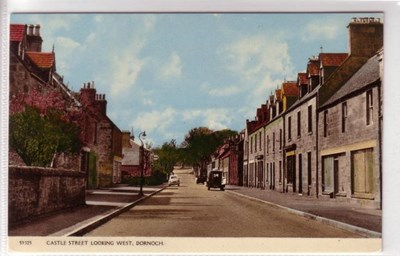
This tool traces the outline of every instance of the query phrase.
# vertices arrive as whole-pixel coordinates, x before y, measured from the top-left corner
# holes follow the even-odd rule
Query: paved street
[[[290,213],[284,210],[241,197],[225,191],[214,190],[208,191],[204,185],[196,184],[193,175],[188,172],[191,170],[176,170],[175,173],[181,177],[181,186],[169,187],[126,212],[118,216],[101,226],[86,234],[86,236],[153,236],[176,237],[306,237],[339,237],[343,238],[350,237],[360,237],[359,235]]]

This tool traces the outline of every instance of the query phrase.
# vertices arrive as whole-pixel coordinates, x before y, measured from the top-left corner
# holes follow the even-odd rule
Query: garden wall
[[[12,226],[26,219],[34,218],[44,214],[85,204],[85,173],[63,169],[35,167],[17,166],[9,166],[9,185],[8,194],[9,202],[9,225]]]

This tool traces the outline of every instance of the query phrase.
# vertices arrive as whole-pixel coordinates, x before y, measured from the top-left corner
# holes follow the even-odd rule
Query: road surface
[[[330,238],[334,237],[347,238],[359,238],[359,235],[324,224],[316,221],[292,214],[282,209],[275,208],[265,204],[234,195],[226,191],[212,190],[208,191],[206,186],[202,184],[196,184],[194,178],[189,169],[178,170],[174,172],[179,175],[181,182],[180,186],[169,187],[138,205],[85,235],[88,236],[141,236],[176,237],[289,237],[312,238]]]

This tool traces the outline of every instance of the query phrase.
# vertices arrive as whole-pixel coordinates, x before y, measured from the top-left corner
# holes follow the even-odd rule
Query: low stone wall
[[[34,167],[16,166],[9,166],[9,196],[9,225],[12,226],[26,219],[33,218],[44,214],[85,204],[85,173],[62,169]]]

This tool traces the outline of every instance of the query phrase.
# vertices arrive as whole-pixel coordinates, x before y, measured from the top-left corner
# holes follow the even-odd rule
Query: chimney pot
[[[28,24],[28,29],[27,33],[29,36],[33,35],[33,30],[34,26],[31,24],[29,26]]]
[[[40,36],[40,26],[38,23],[35,27],[34,35],[36,36]]]

